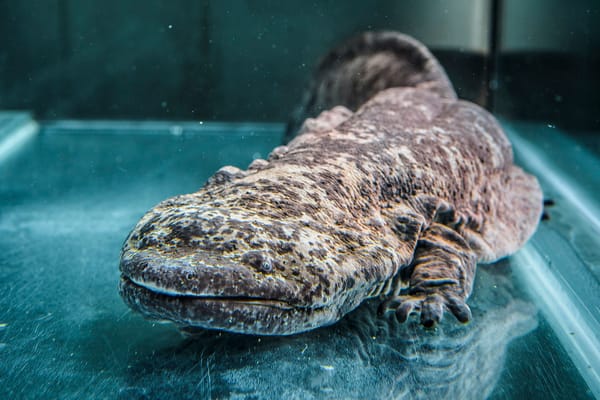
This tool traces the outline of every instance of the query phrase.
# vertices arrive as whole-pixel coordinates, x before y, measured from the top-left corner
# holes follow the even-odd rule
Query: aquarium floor
[[[393,398],[504,399],[593,399],[593,394],[552,325],[516,271],[527,267],[523,258],[512,258],[480,268],[472,301],[474,321],[464,327],[448,316],[436,330],[425,330],[414,321],[399,325],[391,315],[379,319],[375,314],[376,302],[367,303],[335,325],[292,337],[244,336],[208,331],[193,339],[184,339],[173,326],[147,321],[128,310],[117,293],[119,248],[132,227],[146,210],[167,197],[197,190],[219,166],[230,164],[245,168],[254,158],[266,156],[279,142],[281,125],[130,123],[87,123],[67,122],[42,124],[39,133],[0,156],[0,398],[121,398],[125,399],[212,398],[251,399]]]

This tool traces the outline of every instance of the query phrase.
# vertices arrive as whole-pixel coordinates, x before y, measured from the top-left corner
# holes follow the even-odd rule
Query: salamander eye
[[[250,251],[242,256],[242,262],[255,268],[260,271],[266,273],[271,273],[274,269],[274,264],[268,257],[264,255],[259,251]]]
[[[264,260],[261,265],[260,267],[263,272],[271,272],[273,271],[273,267],[271,262],[268,260]]]

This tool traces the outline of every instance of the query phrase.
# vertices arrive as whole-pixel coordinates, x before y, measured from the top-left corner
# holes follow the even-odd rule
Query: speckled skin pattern
[[[199,192],[174,197],[157,205],[139,221],[122,247],[120,291],[127,304],[148,317],[173,321],[185,332],[201,327],[255,334],[293,334],[336,322],[368,297],[382,297],[381,313],[393,308],[401,322],[416,313],[425,327],[436,325],[447,310],[464,323],[472,317],[466,301],[471,291],[477,262],[492,262],[517,250],[533,234],[542,212],[542,194],[536,179],[513,165],[511,146],[494,117],[474,104],[458,100],[441,67],[422,45],[398,33],[365,34],[334,53],[332,72],[315,78],[314,88],[329,86],[322,81],[336,77],[336,86],[356,88],[319,101],[326,106],[335,103],[341,104],[305,121],[299,133],[288,145],[275,148],[267,160],[256,160],[245,170],[223,166]],[[358,69],[365,78],[374,67],[356,58],[371,59],[379,56],[377,80],[383,88],[373,96],[355,83]],[[412,67],[401,81],[387,79],[388,63]],[[356,47],[356,40],[366,42],[366,50],[386,44],[371,55],[364,49],[349,55],[343,49]],[[366,97],[355,113],[343,106],[349,98]]]

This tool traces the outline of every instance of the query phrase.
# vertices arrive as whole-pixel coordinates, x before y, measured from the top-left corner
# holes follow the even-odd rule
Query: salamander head
[[[120,267],[122,274],[120,292],[129,306],[150,318],[170,320],[182,327],[201,327],[256,334],[292,334],[332,323],[360,303],[364,296],[360,280],[342,272],[347,261],[342,256],[330,257],[339,246],[334,236],[322,231],[308,214],[298,210],[301,200],[287,204],[280,190],[275,190],[280,206],[273,206],[273,199],[265,202],[268,190],[238,192],[239,187],[229,186],[217,196],[207,190],[166,200],[147,213],[136,225],[123,246]]]

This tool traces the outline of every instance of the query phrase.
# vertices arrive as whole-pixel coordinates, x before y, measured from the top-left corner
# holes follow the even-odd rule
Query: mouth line
[[[128,306],[148,319],[153,320],[170,321],[180,327],[188,327],[214,329],[247,334],[268,335],[287,335],[304,332],[320,326],[329,325],[340,317],[335,307],[325,306],[312,307],[292,304],[284,300],[247,295],[239,296],[235,293],[226,293],[222,296],[209,293],[205,295],[201,293],[179,293],[171,288],[167,290],[160,288],[153,290],[155,285],[145,286],[145,282],[137,283],[126,274],[122,274],[119,285],[120,295]]]
[[[144,282],[140,282],[122,274],[121,280],[140,289],[159,295],[166,296],[170,298],[177,298],[183,300],[200,301],[207,302],[235,304],[276,308],[284,310],[303,309],[315,309],[310,307],[302,307],[294,306],[282,300],[256,297],[246,296],[225,296],[205,295],[187,292],[182,293],[166,289]]]

